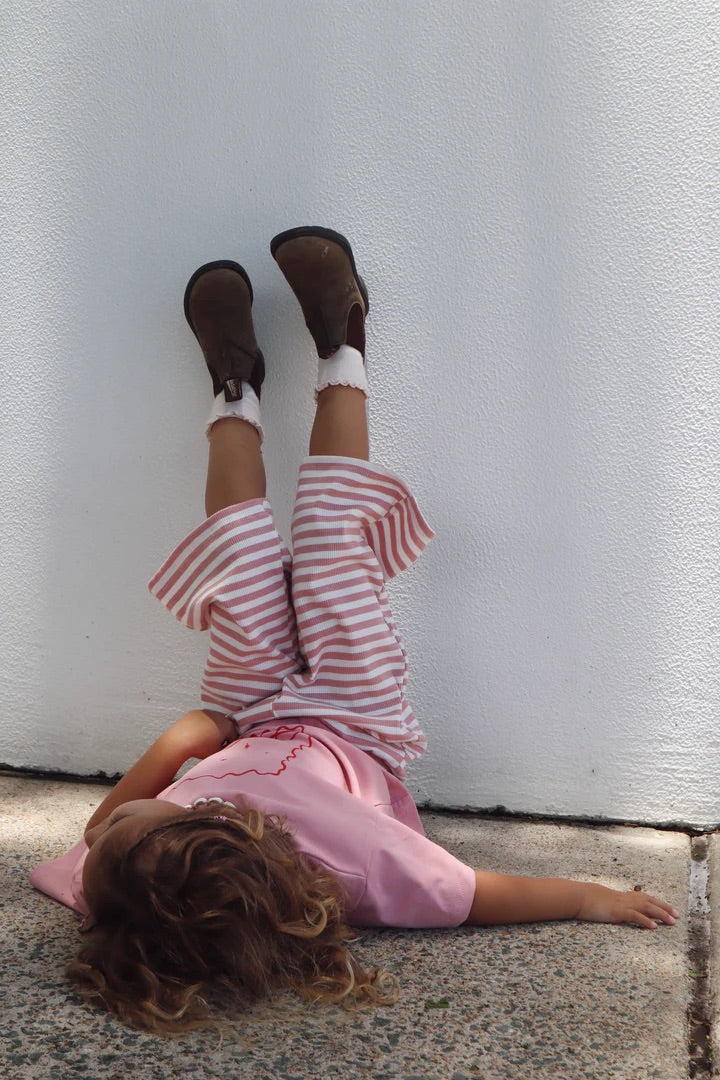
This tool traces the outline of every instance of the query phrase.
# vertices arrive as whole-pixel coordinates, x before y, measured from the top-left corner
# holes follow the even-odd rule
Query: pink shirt
[[[413,799],[401,781],[370,756],[319,723],[277,722],[254,729],[211,757],[201,761],[157,797],[184,807],[200,797],[219,797],[241,807],[246,804],[282,818],[301,851],[337,876],[346,891],[348,920],[351,924],[408,927],[441,927],[461,925],[468,916],[476,888],[474,871],[425,836]],[[61,858],[34,869],[31,884],[82,913],[86,910],[82,895],[82,867],[87,849],[83,841]]]

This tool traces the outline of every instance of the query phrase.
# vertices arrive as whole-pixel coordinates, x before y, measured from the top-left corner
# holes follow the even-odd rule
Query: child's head
[[[385,1003],[396,998],[396,985],[388,973],[363,971],[346,947],[351,933],[344,920],[339,884],[333,877],[304,858],[281,823],[255,810],[238,811],[211,805],[183,811],[164,803],[161,810],[125,812],[120,807],[90,851],[83,882],[92,926],[68,973],[86,1000],[100,1004],[134,1026],[160,1031],[182,1031],[206,1021],[207,1013],[199,993],[211,984],[242,989],[254,998],[291,985],[310,998],[329,1000],[356,998]]]

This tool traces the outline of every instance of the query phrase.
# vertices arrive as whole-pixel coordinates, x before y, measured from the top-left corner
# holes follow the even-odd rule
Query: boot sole
[[[366,286],[363,280],[357,272],[353,254],[349,241],[341,233],[322,227],[300,227],[282,232],[273,238],[270,246],[271,254],[274,259],[279,248],[286,242],[305,237],[317,237],[328,240],[338,245],[343,250],[350,260],[351,268],[365,305],[365,314],[369,312],[369,299]]]
[[[218,260],[201,265],[192,275],[186,287],[183,304],[186,319],[193,333],[197,336],[190,314],[189,305],[190,296],[195,284],[201,276],[210,271],[218,269],[228,269],[237,272],[244,280],[249,290],[251,307],[254,299],[252,285],[248,274],[240,264],[230,260]]]

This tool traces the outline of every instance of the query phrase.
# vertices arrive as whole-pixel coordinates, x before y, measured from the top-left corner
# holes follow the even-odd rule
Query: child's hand
[[[582,920],[597,922],[618,923],[632,923],[645,928],[655,929],[658,921],[673,926],[679,914],[669,904],[640,891],[621,892],[597,884],[583,883],[581,901],[577,917]]]

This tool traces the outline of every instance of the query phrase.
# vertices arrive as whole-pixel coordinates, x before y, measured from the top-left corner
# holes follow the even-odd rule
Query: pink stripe
[[[364,648],[360,651],[354,644],[344,645],[338,642],[328,643],[328,648],[319,650],[317,655],[324,665],[327,661],[346,662],[350,663],[363,660],[369,655],[370,650]],[[397,645],[393,643],[387,643],[387,634],[383,634],[381,638],[385,643],[385,647],[372,650],[372,657],[381,662],[385,659],[397,655]]]
[[[410,513],[409,501],[405,500],[399,505],[398,536],[398,542],[403,553],[403,565],[406,567],[412,564],[417,557],[417,553],[413,549],[410,526],[409,527]]]
[[[311,648],[318,642],[322,643],[327,640],[328,632],[326,627],[317,630],[314,634],[307,629],[300,637],[301,646],[306,655]],[[358,632],[371,625],[367,622],[354,625],[352,631],[352,635],[357,637]],[[364,637],[359,637],[357,641],[363,641]],[[372,636],[368,634],[368,639]]]
[[[388,648],[397,653],[397,642],[388,640],[389,638],[388,630],[386,626],[381,626],[381,621],[378,619],[378,630],[373,634],[369,634],[360,641],[353,643],[355,648],[364,650],[366,645],[370,646],[379,642],[386,643]],[[336,638],[329,642],[332,646],[336,646],[341,643]],[[308,643],[303,635],[302,640],[303,649],[307,652],[306,647]],[[320,641],[320,647],[327,642],[321,638]]]
[[[311,557],[317,555],[321,556],[318,567],[325,570],[328,557],[337,559],[340,564],[347,564],[349,569],[359,556],[363,565],[373,554],[368,550],[365,538],[365,527],[343,535],[327,533],[318,540],[298,538],[294,543],[293,576],[298,562],[304,565],[311,562]]]
[[[362,580],[367,581],[371,590],[375,591],[374,583],[376,579],[381,583],[381,574],[376,573],[376,559],[368,553],[363,560],[353,556],[341,556],[331,564],[322,568],[317,564],[313,564],[307,567],[303,565],[302,557],[297,557],[293,577],[293,588],[297,589],[297,582],[312,582],[318,584],[336,579],[338,584],[348,583],[348,576],[342,572],[345,564],[352,569],[355,575],[352,579],[353,583]]]
[[[386,527],[385,518],[379,521],[374,523],[368,531],[368,539],[377,559],[384,576],[387,576],[388,558]]]
[[[277,546],[273,537],[269,537],[261,544],[237,547],[227,552],[222,560],[218,562],[218,552],[212,552],[197,567],[190,581],[184,581],[171,596],[166,595],[188,570],[178,570],[167,584],[165,604],[170,608],[176,607],[181,599],[185,597],[189,591],[196,593],[202,585],[221,583],[225,575],[228,581],[234,581],[232,570],[242,566],[243,574],[250,574],[255,569],[259,570],[258,579],[269,572],[267,553],[277,554]],[[252,552],[257,555],[253,560],[244,557]],[[184,606],[189,606],[189,601],[185,600]],[[254,580],[250,575],[249,580]],[[191,559],[187,565],[191,565]]]
[[[192,546],[197,546],[197,541],[206,539],[207,534],[212,534],[215,528],[221,530],[227,520],[241,519],[242,509],[246,508],[248,521],[257,516],[271,517],[270,504],[264,499],[257,499],[238,506],[225,508],[203,522],[190,532],[186,538],[179,544],[171,555],[151,579],[150,588],[162,575],[164,570],[170,562],[181,558],[186,550]],[[264,515],[259,515],[253,511],[260,510],[264,511]]]
[[[310,669],[312,673],[321,672],[318,678],[336,677],[339,683],[349,685],[363,686],[368,685],[377,685],[376,679],[380,678],[385,679],[392,678],[396,686],[404,679],[404,669],[400,661],[394,660],[391,664],[374,666],[371,658],[368,662],[346,667],[341,670],[334,668],[328,670],[323,659],[321,666],[316,664]],[[337,677],[348,675],[347,679]]]
[[[287,590],[282,582],[279,588],[276,581],[263,581],[259,575],[253,575],[253,581],[248,581],[248,594],[238,593],[235,588],[230,593],[225,583],[217,583],[223,586],[222,608],[229,613],[247,611],[249,615],[261,611],[268,606],[287,604]],[[261,583],[259,588],[252,587],[256,581]]]
[[[407,528],[410,535],[419,552],[423,550],[434,534],[428,534],[428,530],[422,526],[422,520],[414,500],[408,500],[407,504]]]
[[[309,618],[312,622],[332,620],[341,627],[346,625],[346,620],[353,618],[352,626],[356,625],[355,617],[367,613],[377,618],[377,601],[373,598],[362,597],[360,602],[353,604],[352,598],[343,598],[343,610],[333,606],[331,595],[321,606],[313,602],[312,592],[306,591],[294,596],[296,612],[301,608],[305,623]],[[311,613],[313,606],[315,611]]]
[[[404,727],[395,719],[401,697],[396,686],[391,690],[387,687],[377,690],[370,690],[363,686],[348,688],[346,683],[338,683],[332,680],[325,679],[306,684],[311,697],[316,700],[327,697],[334,707],[346,709],[351,704],[351,711],[357,715],[366,715],[372,711],[375,715],[382,714],[385,721],[391,719],[397,728]]]
[[[237,648],[245,650],[250,636],[245,628],[236,624],[220,618],[217,611],[213,617],[218,633],[218,644],[224,640],[220,636],[219,632],[221,628],[224,636],[229,639],[226,644],[225,648],[232,649],[237,642]],[[285,639],[289,646],[293,646],[295,638],[289,627]]]
[[[224,551],[226,563],[239,553],[262,547],[274,547],[278,544],[276,536],[267,522],[261,522],[257,528],[242,530],[239,526],[243,523],[231,522],[226,527],[210,534],[186,553],[184,558],[171,560],[167,565],[173,567],[173,578],[186,572],[195,563],[193,574],[198,575],[203,573]],[[205,552],[205,559],[197,562]],[[168,588],[167,584],[163,588],[164,592]]]
[[[244,695],[245,684],[247,680],[253,679],[262,684],[281,684],[287,672],[274,673],[262,667],[255,668],[251,661],[246,658],[242,665],[232,665],[232,666],[213,664],[207,665],[202,677],[209,680],[228,679],[233,677],[237,681],[238,675],[243,676],[238,692]]]
[[[376,488],[384,487],[390,490],[397,487],[397,481],[384,472],[366,464],[361,464],[358,458],[358,463],[352,463],[346,462],[338,464],[305,462],[301,465],[299,487],[302,488],[306,482],[311,482],[317,485],[318,479],[311,475],[317,473],[324,489],[333,484],[358,487],[360,479],[364,481],[364,487]]]
[[[172,567],[174,576],[185,571],[203,550],[214,542],[220,541],[229,534],[236,532],[245,519],[234,515],[228,515],[227,520],[211,529],[206,523],[196,531],[197,535],[191,545],[185,542],[172,554],[150,582],[150,589]],[[242,533],[243,538],[266,534],[272,527],[272,522],[266,513],[256,526]],[[165,596],[170,582],[166,582],[158,592]],[[223,545],[215,542],[215,550],[221,550]]]
[[[338,524],[344,520],[349,524],[353,521],[359,522],[384,516],[396,500],[385,496],[381,493],[364,491],[339,490],[335,487],[328,490],[319,489],[315,492],[307,491],[299,496],[293,519],[293,527],[299,532],[315,521],[323,521]],[[329,504],[326,500],[328,494],[332,494],[333,504]]]
[[[237,677],[241,675],[242,680],[249,677],[263,678],[267,681],[281,681],[284,676],[297,670],[295,662],[289,657],[281,657],[274,661],[269,661],[266,654],[259,654],[258,658],[262,657],[262,666],[256,663],[251,671],[248,661],[252,659],[246,652],[239,652],[236,659],[232,662],[220,656],[211,649],[207,664],[206,671],[223,669],[229,671],[235,672]]]
[[[400,549],[398,544],[399,534],[398,536],[397,520],[394,514],[387,518],[390,542],[393,558],[395,566],[401,570],[405,565],[400,554]]]
[[[335,507],[339,498],[352,501],[359,509],[363,509],[367,502],[373,500],[381,500],[388,504],[393,502],[404,494],[392,485],[385,483],[363,482],[356,476],[339,474],[319,479],[315,478],[301,477],[295,506],[302,506],[309,502],[318,504],[323,510],[332,511]]]
[[[320,486],[323,491],[333,484],[342,486],[355,493],[359,501],[363,494],[362,490],[358,493],[356,482],[361,479],[365,481],[363,487],[373,492],[384,492],[393,500],[403,496],[406,492],[399,481],[381,472],[359,465],[339,464],[335,466],[331,466],[327,463],[315,465],[305,462],[301,467],[300,472],[299,488],[301,492],[306,485],[306,477],[308,473],[320,473],[322,481]],[[350,474],[352,480],[340,473]],[[312,482],[317,486],[317,479]]]

